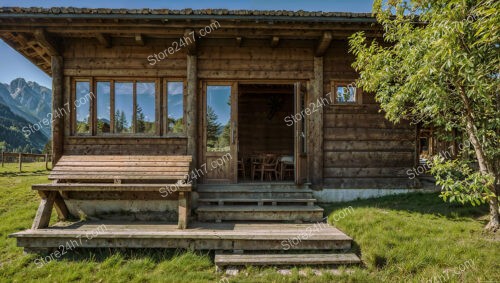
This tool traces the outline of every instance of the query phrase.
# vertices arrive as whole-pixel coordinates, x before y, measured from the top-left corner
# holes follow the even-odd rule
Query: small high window
[[[360,89],[356,87],[355,82],[346,83],[348,82],[333,82],[332,85],[332,92],[334,100],[334,104],[357,104],[361,103],[360,100],[361,96]]]

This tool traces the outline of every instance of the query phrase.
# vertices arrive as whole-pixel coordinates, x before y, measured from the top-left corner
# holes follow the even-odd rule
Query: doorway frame
[[[231,86],[231,115],[233,140],[230,152],[231,152],[230,177],[228,182],[207,182],[206,178],[201,178],[201,184],[222,184],[226,183],[233,184],[238,184],[238,174],[237,165],[239,144],[238,111],[238,103],[239,89],[240,85],[259,84],[265,85],[288,84],[294,87],[298,82],[305,87],[305,101],[308,102],[309,92],[309,80],[305,79],[293,80],[271,80],[261,79],[257,80],[253,79],[248,80],[242,79],[229,79],[225,80],[217,79],[199,79],[199,90],[201,94],[201,101],[198,105],[198,110],[200,114],[198,118],[199,126],[198,133],[200,142],[198,146],[198,156],[200,157],[197,166],[198,169],[202,164],[206,163],[206,128],[205,124],[207,100],[207,86],[212,85]],[[306,129],[303,131],[306,136],[304,140],[306,152],[302,153],[300,149],[297,135],[297,123],[294,123],[294,149],[295,177],[294,184],[301,185],[309,180],[307,158],[308,153],[307,150],[311,138]],[[293,91],[294,111],[301,108],[295,103],[297,103],[296,91]],[[305,125],[309,124],[306,117]],[[295,155],[299,152],[299,156]]]

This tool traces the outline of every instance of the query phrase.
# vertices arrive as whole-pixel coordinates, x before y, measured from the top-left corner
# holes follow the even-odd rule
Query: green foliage
[[[115,117],[115,132],[118,133],[129,133],[131,129],[129,128],[127,119],[124,111],[116,110]]]
[[[217,121],[218,117],[214,110],[210,107],[208,105],[207,110],[207,123],[206,127],[207,143],[207,147],[210,148],[214,148],[216,145],[218,141],[218,137],[221,125]]]
[[[143,109],[139,106],[137,106],[136,113],[136,128],[137,126],[136,132],[139,133],[154,134],[155,132],[155,123],[153,122],[146,121],[146,118],[143,112]]]
[[[447,160],[437,155],[433,160],[433,164],[430,172],[435,176],[437,185],[441,186],[442,190],[440,196],[443,200],[452,202],[469,203],[473,205],[479,205],[486,202],[496,194],[489,189],[494,181],[493,176],[481,174],[476,168],[473,168],[472,164],[462,159]]]
[[[184,121],[182,117],[177,119],[170,117],[168,117],[168,132],[172,134],[184,134],[185,132],[184,125]]]
[[[52,153],[52,139],[50,139],[45,145],[42,151],[42,153],[48,153],[48,154]]]
[[[229,147],[230,143],[230,135],[231,127],[230,120],[222,129],[222,131],[218,139],[218,147],[221,148],[225,148]]]
[[[500,38],[500,1],[488,0],[416,0],[412,1],[396,0],[387,1],[375,0],[374,11],[385,32],[383,41],[374,40],[370,43],[361,31],[350,38],[350,51],[357,56],[353,66],[361,75],[356,85],[368,92],[373,92],[389,120],[397,123],[402,119],[410,120],[415,124],[430,125],[441,129],[439,139],[450,140],[454,139],[453,131],[458,132],[458,143],[466,137],[474,145],[473,152],[478,163],[483,168],[482,176],[472,167],[464,167],[453,162],[438,162],[435,171],[439,183],[443,185],[443,198],[449,200],[468,201],[471,197],[481,201],[488,191],[494,192],[490,180],[499,174],[500,146],[500,98],[499,94]],[[465,148],[462,156],[468,156]],[[455,181],[458,185],[450,185]]]

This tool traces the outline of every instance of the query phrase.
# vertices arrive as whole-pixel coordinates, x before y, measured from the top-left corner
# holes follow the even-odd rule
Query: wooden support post
[[[197,104],[197,55],[187,55],[187,87],[186,110],[186,122],[187,144],[187,154],[192,156],[192,161],[191,166],[192,168],[196,167],[198,163],[197,154],[197,121],[198,117],[197,110],[198,105]]]
[[[66,220],[69,218],[70,214],[68,209],[61,195],[57,192],[56,193],[54,203],[55,208],[58,215],[58,219],[62,221]]]
[[[33,230],[47,228],[49,224],[52,210],[56,194],[56,192],[48,192],[45,198],[42,198],[33,223],[32,228]]]
[[[46,170],[50,169],[48,167],[48,154],[46,153],[44,157],[45,164]]]
[[[18,156],[19,160],[19,172],[22,172],[22,153],[19,153],[19,158]]]
[[[321,187],[323,182],[323,114],[324,110],[323,107],[318,107],[318,111],[310,116],[310,133],[309,137],[310,143],[310,147],[309,158],[311,166],[309,168],[310,177],[313,185]],[[323,57],[314,57],[314,78],[312,82],[312,88],[309,102],[312,103],[319,104],[318,102],[327,106],[330,103],[329,98],[324,98],[323,87]]]
[[[67,207],[61,194],[65,192],[58,193],[60,192],[53,192],[55,193],[53,206],[54,206],[58,215],[58,219],[62,221],[68,219],[70,215],[69,211]],[[39,196],[43,199],[47,199],[50,195],[50,192],[42,191],[38,191]]]
[[[188,224],[189,208],[189,204],[188,206],[189,200],[189,192],[179,192],[179,196],[178,217],[178,228],[181,229],[186,229]]]
[[[194,33],[194,37],[196,37],[196,34],[193,29],[186,29],[184,35],[184,40],[187,44],[187,54],[190,55],[196,55],[197,51],[197,44],[195,40],[192,40],[193,36],[193,32]]]
[[[52,132],[52,168],[62,155],[63,151],[64,121],[64,115],[58,115],[57,111],[64,108],[63,95],[63,60],[62,56],[52,56],[51,60],[52,62],[52,109],[53,113]]]

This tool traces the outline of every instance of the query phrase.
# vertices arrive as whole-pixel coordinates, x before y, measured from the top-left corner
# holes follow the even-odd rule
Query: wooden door
[[[306,107],[306,93],[307,88],[306,84],[301,82],[294,83],[294,100],[295,98],[294,107],[294,113],[303,113],[300,121],[295,122],[294,125],[295,129],[294,130],[294,150],[295,172],[295,183],[299,185],[307,181],[307,176],[305,172],[307,172],[307,168],[305,168],[307,162],[306,133],[307,133],[306,128],[307,123],[305,121],[309,118],[305,114],[304,108]]]
[[[203,179],[205,183],[237,183],[237,146],[238,142],[237,131],[237,83],[204,83],[203,116],[203,148],[204,162],[200,168],[203,175]]]

